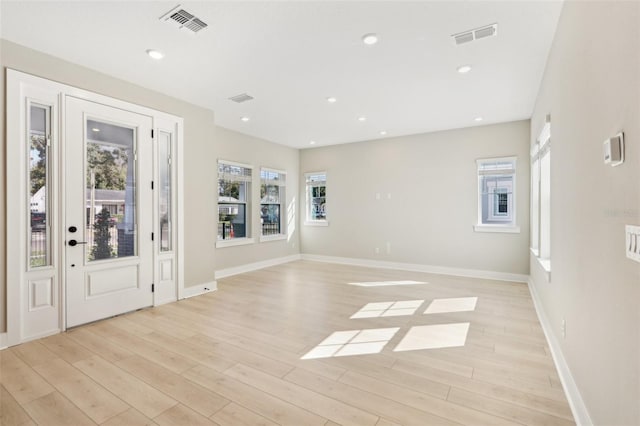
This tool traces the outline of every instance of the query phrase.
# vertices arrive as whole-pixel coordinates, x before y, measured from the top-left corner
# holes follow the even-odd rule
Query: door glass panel
[[[88,261],[137,256],[137,229],[135,135],[134,129],[89,119],[86,128],[86,209],[87,213],[86,228],[87,249],[85,254]]]
[[[29,168],[29,199],[30,206],[29,213],[30,227],[29,266],[33,268],[51,265],[50,246],[50,217],[49,196],[50,184],[49,186],[50,165],[48,139],[50,132],[50,107],[36,105],[32,104],[29,109],[29,135],[28,133],[30,155]]]
[[[172,221],[171,212],[171,194],[172,190],[171,185],[171,133],[161,132],[158,133],[158,145],[159,195],[160,238],[160,251],[164,252],[172,250],[172,244],[171,225]]]

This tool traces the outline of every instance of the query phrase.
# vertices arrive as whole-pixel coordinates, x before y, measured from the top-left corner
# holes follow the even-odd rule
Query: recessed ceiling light
[[[370,45],[376,44],[378,41],[378,36],[374,33],[368,33],[370,34],[365,34],[362,38],[363,43]]]
[[[368,119],[364,116],[360,116],[359,118],[358,116],[358,121],[363,122],[367,120]]]
[[[249,117],[243,116],[245,117],[241,117],[241,121],[246,122],[247,122],[251,119]]]
[[[326,98],[327,102],[332,103],[333,103],[337,102],[337,98],[333,97],[330,97]]]
[[[316,143],[316,141],[312,140],[308,143],[311,145],[315,145]]]
[[[380,135],[384,136],[385,134],[386,136],[387,132],[383,130],[384,131],[380,131]]]
[[[460,66],[457,68],[457,72],[463,74],[470,72],[472,68],[472,66],[468,65],[462,65],[464,66]]]
[[[149,49],[145,52],[152,58],[158,60],[163,58],[164,56],[165,55],[161,52],[157,50],[151,49]]]
[[[483,118],[481,117],[476,117],[474,120],[474,121],[479,122],[483,120]]]
[[[100,132],[100,129],[98,128],[92,128],[92,131],[95,132]]]

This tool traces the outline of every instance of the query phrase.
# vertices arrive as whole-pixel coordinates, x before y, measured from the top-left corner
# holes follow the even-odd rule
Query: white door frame
[[[176,116],[14,70],[6,69],[6,106],[7,145],[6,158],[7,182],[7,330],[7,345],[11,346],[66,330],[65,316],[65,240],[61,231],[65,221],[62,209],[65,204],[63,163],[65,144],[64,122],[65,116],[65,97],[71,96],[152,117],[154,129],[171,127],[174,137],[173,161],[175,190],[174,255],[173,261],[175,278],[172,283],[173,289],[169,291],[165,288],[161,295],[154,293],[154,306],[184,298],[184,200],[183,196],[184,176],[182,164],[184,158],[183,119]],[[51,205],[52,253],[51,279],[47,288],[51,292],[48,305],[34,307],[32,298],[27,287],[31,285],[27,265],[28,207],[26,186],[28,181],[28,151],[26,141],[26,126],[27,102],[31,100],[52,104],[52,142],[56,146],[51,150],[52,170],[56,176],[50,183],[55,196]],[[157,248],[154,252],[154,271],[158,271],[158,253]],[[154,170],[154,181],[158,173]],[[152,226],[157,229],[156,223]]]

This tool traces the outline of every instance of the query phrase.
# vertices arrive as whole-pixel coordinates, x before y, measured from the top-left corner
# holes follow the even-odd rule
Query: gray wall
[[[322,255],[523,274],[528,274],[529,214],[529,120],[508,123],[303,150],[300,155],[301,186],[300,199],[304,200],[304,172],[327,171],[328,227],[301,226],[302,253]],[[520,234],[474,232],[473,225],[477,223],[477,195],[478,187],[476,159],[517,155],[517,224],[521,226]],[[392,252],[387,254],[387,242]],[[380,193],[380,200],[376,200],[376,193]],[[376,246],[381,252],[375,253]]]
[[[551,113],[552,174],[551,179],[551,253],[552,269],[551,284],[547,282],[536,260],[531,259],[531,274],[545,312],[594,423],[600,425],[640,425],[640,265],[625,258],[624,224],[640,224],[640,2],[565,2],[532,120],[531,137],[532,143],[543,126],[545,114]],[[614,168],[603,164],[602,142],[623,129],[626,137],[626,163]],[[562,318],[566,319],[566,338],[562,338],[560,330]]]

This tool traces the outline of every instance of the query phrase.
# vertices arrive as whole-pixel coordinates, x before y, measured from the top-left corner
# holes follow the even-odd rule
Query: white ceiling
[[[40,2],[3,0],[1,4],[0,35],[6,39],[214,110],[217,125],[293,147],[308,148],[312,139],[318,146],[382,138],[379,131],[386,130],[387,137],[478,125],[473,118],[483,116],[481,125],[530,118],[562,5],[561,1],[436,1],[432,2],[374,1],[264,1],[182,2],[182,7],[206,22],[210,26],[196,35],[188,34],[158,19],[180,2],[176,1],[108,1]],[[451,34],[498,22],[498,36],[455,47]],[[367,33],[377,33],[381,41],[374,46],[363,45],[361,37]],[[245,92],[256,98],[238,105],[227,98]],[[166,58],[155,62],[144,53],[151,48],[163,51]],[[457,66],[471,63],[473,70],[465,76],[456,72]],[[332,95],[339,100],[332,105],[325,100]],[[249,122],[241,122],[241,116],[251,117]],[[365,122],[358,121],[359,115],[368,117]]]

